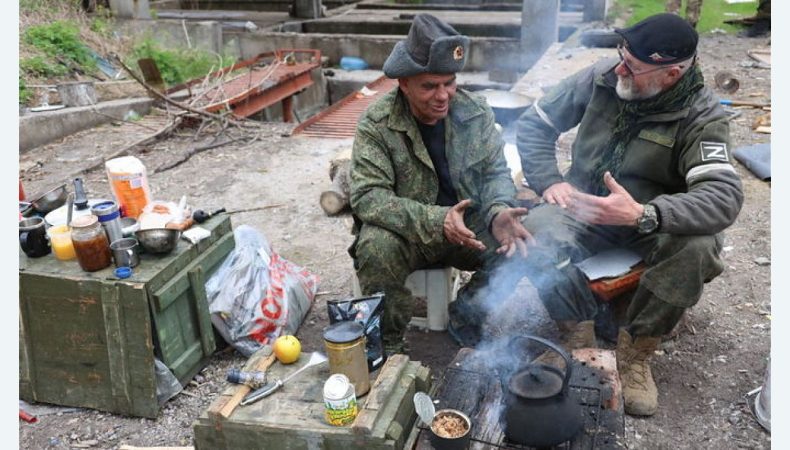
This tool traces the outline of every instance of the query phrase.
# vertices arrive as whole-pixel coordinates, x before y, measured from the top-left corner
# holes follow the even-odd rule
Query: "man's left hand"
[[[534,245],[535,241],[531,235],[521,223],[521,217],[528,213],[527,208],[508,208],[501,211],[494,217],[491,227],[492,233],[495,239],[499,242],[500,246],[496,249],[496,253],[503,254],[503,252],[508,259],[518,250],[522,257],[527,257],[527,244]]]
[[[611,192],[608,196],[600,197],[579,192],[571,193],[571,200],[567,210],[578,220],[593,224],[631,226],[636,226],[637,219],[642,216],[644,207],[633,199],[626,189],[615,181],[609,171],[604,174],[604,183]]]

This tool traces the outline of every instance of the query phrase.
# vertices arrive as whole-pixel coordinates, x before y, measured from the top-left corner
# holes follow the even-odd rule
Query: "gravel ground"
[[[770,228],[770,182],[760,181],[740,164],[735,164],[744,182],[746,201],[738,221],[726,232],[725,273],[709,284],[699,304],[687,314],[686,324],[675,338],[665,341],[655,358],[654,371],[659,390],[659,411],[653,418],[626,418],[626,439],[630,448],[771,448],[771,438],[751,416],[744,394],[761,385],[769,354],[771,321],[770,280],[771,241]],[[345,251],[350,243],[350,216],[326,217],[318,206],[319,193],[329,186],[327,170],[331,157],[351,142],[284,137],[290,126],[267,124],[260,126],[261,140],[249,146],[225,146],[198,154],[174,169],[153,175],[153,169],[179,157],[193,143],[190,137],[173,137],[135,152],[149,170],[149,180],[155,199],[176,201],[185,194],[193,207],[206,209],[221,206],[231,209],[277,205],[272,208],[232,215],[233,225],[249,224],[259,230],[283,256],[320,276],[319,295],[298,333],[305,351],[322,350],[320,331],[327,323],[325,300],[346,297],[351,293],[352,265]],[[214,354],[209,364],[182,393],[165,404],[156,420],[127,417],[93,410],[34,405],[40,419],[36,424],[19,423],[20,449],[57,449],[80,448],[115,449],[124,444],[140,446],[193,446],[192,423],[224,387],[226,369],[243,365],[244,358],[227,348]],[[105,157],[152,130],[131,124],[102,126],[20,155],[20,173],[28,194],[66,180],[81,166],[88,166],[93,158]],[[746,51],[769,44],[768,39],[715,34],[702,37],[700,55],[708,85],[713,85],[713,75],[720,70],[731,70],[741,81],[740,91],[726,97],[751,101],[771,101],[770,69],[759,68]],[[407,336],[414,349],[409,356],[431,367],[437,377],[458,349],[446,333],[413,331]],[[744,107],[732,121],[732,147],[770,141],[770,135],[752,132],[752,124],[764,111]],[[84,174],[89,196],[108,196],[110,191],[103,169]],[[166,118],[148,117],[146,121],[152,129]],[[534,304],[529,310],[546,315]]]

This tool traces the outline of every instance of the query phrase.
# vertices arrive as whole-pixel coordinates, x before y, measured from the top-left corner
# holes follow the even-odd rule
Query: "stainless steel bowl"
[[[120,224],[123,237],[132,237],[136,231],[138,231],[140,228],[139,222],[135,218],[129,217],[124,217],[120,219]]]
[[[19,204],[19,211],[22,216],[26,218],[31,217],[35,212],[33,208],[32,203],[28,202],[20,201]]]
[[[139,230],[135,232],[135,236],[143,248],[147,253],[160,254],[164,254],[172,252],[176,247],[181,234],[180,230],[161,228],[155,228],[153,229]]]
[[[67,199],[68,193],[66,189],[66,185],[63,184],[41,195],[31,202],[34,209],[37,212],[44,215],[52,211],[65,204]]]

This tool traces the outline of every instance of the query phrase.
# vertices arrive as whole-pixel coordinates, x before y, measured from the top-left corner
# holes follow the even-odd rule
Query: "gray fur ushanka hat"
[[[424,73],[449,74],[460,72],[465,65],[470,41],[468,37],[459,34],[454,28],[430,14],[420,14],[415,17],[411,26],[406,41],[398,41],[383,66],[383,71],[388,78],[402,78]]]

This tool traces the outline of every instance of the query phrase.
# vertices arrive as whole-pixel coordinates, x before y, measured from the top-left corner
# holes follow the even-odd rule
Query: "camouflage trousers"
[[[699,20],[703,1],[701,0],[687,0],[686,11],[686,19],[692,27],[696,28],[696,26]],[[666,0],[665,7],[666,5],[666,12],[678,14],[681,7],[682,0]]]
[[[581,321],[594,319],[599,309],[584,275],[574,264],[604,250],[612,248],[627,248],[639,254],[648,267],[643,274],[626,312],[627,328],[632,336],[659,336],[669,333],[677,323],[686,309],[696,304],[701,296],[704,284],[719,275],[724,270],[719,255],[722,245],[721,235],[671,235],[666,233],[640,234],[630,227],[592,225],[577,221],[561,208],[554,205],[544,204],[530,211],[523,222],[539,244],[531,249],[527,261],[527,276],[538,292],[542,302],[553,319],[558,321],[569,320]]]
[[[470,227],[487,247],[483,252],[445,242],[434,245],[425,245],[408,242],[399,235],[383,228],[364,224],[353,248],[354,264],[362,293],[366,294],[385,292],[385,307],[382,319],[382,332],[385,345],[394,345],[402,341],[407,326],[413,314],[414,300],[409,289],[405,287],[405,280],[411,272],[433,265],[451,266],[461,270],[476,271],[471,279],[459,293],[456,301],[451,303],[450,316],[453,321],[453,305],[477,305],[481,302],[471,297],[485,297],[490,295],[489,280],[494,270],[505,258],[495,253],[496,241],[488,231]],[[476,310],[464,315],[464,320],[478,327],[485,321],[484,311]],[[511,290],[515,287],[517,280],[513,284]]]

